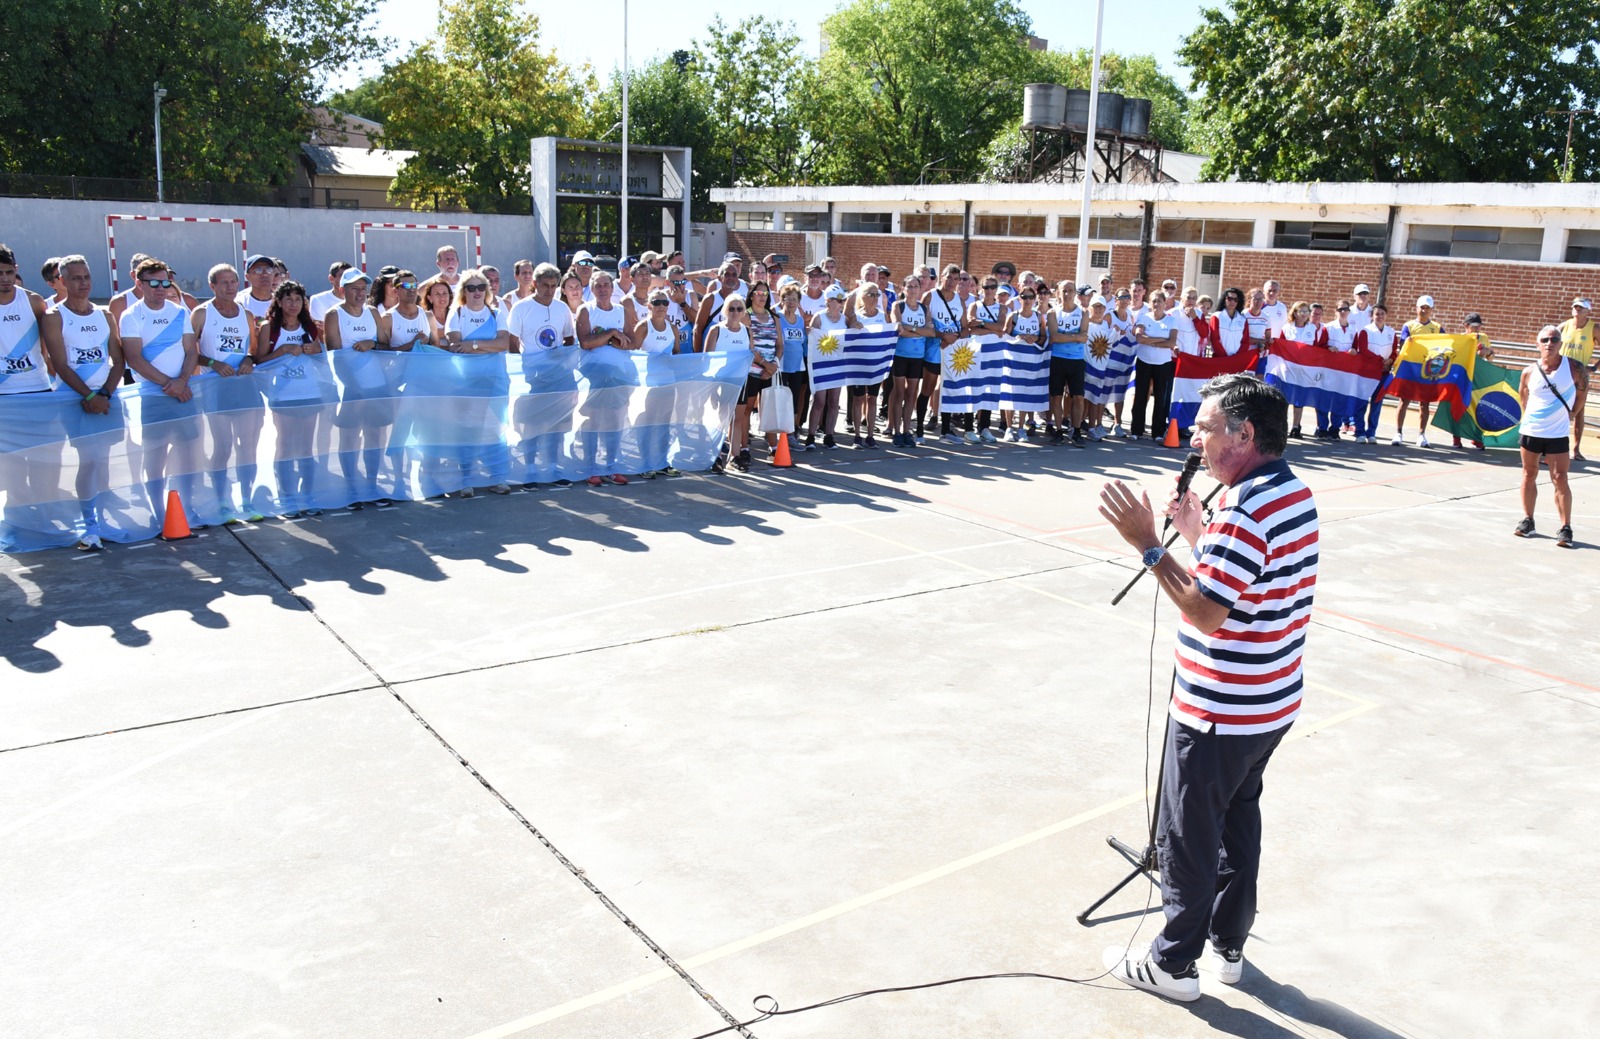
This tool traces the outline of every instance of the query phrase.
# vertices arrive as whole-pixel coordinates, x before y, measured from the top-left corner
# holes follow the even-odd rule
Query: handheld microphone
[[[1197,452],[1190,452],[1185,460],[1183,468],[1178,478],[1176,486],[1176,498],[1180,502],[1189,489],[1191,483],[1203,463],[1202,456]],[[1167,516],[1162,531],[1164,535],[1170,528],[1172,523],[1172,516]]]

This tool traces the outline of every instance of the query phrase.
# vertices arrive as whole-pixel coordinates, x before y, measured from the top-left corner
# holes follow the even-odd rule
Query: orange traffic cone
[[[196,537],[191,531],[179,493],[175,490],[169,490],[167,499],[167,503],[162,532],[160,538],[166,541],[172,541],[188,539]]]
[[[779,433],[777,439],[772,462],[773,467],[793,467],[793,463],[789,446],[789,434]]]
[[[1163,446],[1169,448],[1176,448],[1181,446],[1179,436],[1178,424],[1175,418],[1169,420],[1169,425],[1163,442]]]

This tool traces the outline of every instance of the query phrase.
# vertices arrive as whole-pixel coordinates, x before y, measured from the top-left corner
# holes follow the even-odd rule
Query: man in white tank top
[[[328,275],[329,289],[314,295],[308,300],[307,308],[312,320],[321,328],[327,312],[343,302],[343,290],[340,280],[345,272],[353,267],[348,261],[338,260],[331,264]]]
[[[41,336],[59,382],[79,396],[83,418],[79,424],[68,423],[68,435],[77,454],[76,488],[84,530],[75,547],[80,551],[99,551],[103,546],[100,535],[98,497],[108,489],[111,439],[97,434],[118,432],[124,423],[120,407],[113,408],[113,394],[121,382],[124,366],[119,335],[107,311],[91,303],[92,277],[87,259],[79,254],[60,258],[58,276],[66,296],[61,304],[51,309],[40,323]]]
[[[192,526],[200,525],[194,510],[194,476],[200,469],[198,450],[202,432],[197,410],[193,407],[189,378],[197,366],[198,343],[189,324],[189,310],[166,297],[172,281],[168,267],[159,260],[149,259],[135,273],[143,287],[143,298],[125,311],[118,322],[125,354],[139,388],[145,484],[150,506],[158,517],[165,513],[169,451],[175,455],[176,487],[183,499]]]
[[[240,302],[249,313],[258,321],[264,320],[271,305],[276,279],[276,268],[273,257],[257,254],[246,259],[244,275],[250,290]]]
[[[1353,291],[1354,301],[1349,318],[1349,324],[1353,331],[1358,333],[1366,328],[1372,322],[1372,309],[1370,301],[1371,292],[1369,286],[1363,282],[1354,286]]]
[[[0,395],[46,391],[52,387],[45,359],[38,325],[47,310],[43,297],[19,285],[15,255],[7,246],[0,245]]]

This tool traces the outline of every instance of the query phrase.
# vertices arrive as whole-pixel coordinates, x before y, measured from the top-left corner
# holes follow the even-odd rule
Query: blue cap
[[[630,255],[622,259],[618,265],[619,269],[630,268],[636,265],[640,262],[639,257]]]
[[[244,268],[246,272],[260,261],[275,266],[275,262],[273,258],[264,254],[254,254],[246,258]]]

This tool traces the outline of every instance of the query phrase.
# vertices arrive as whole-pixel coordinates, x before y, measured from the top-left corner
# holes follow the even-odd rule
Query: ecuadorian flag
[[[1396,369],[1384,390],[1384,395],[1412,401],[1449,403],[1452,417],[1459,419],[1470,409],[1473,399],[1477,341],[1474,335],[1439,335],[1425,334],[1410,337],[1401,348]]]
[[[1486,446],[1514,448],[1519,446],[1521,413],[1519,372],[1480,358],[1475,361],[1471,406],[1466,413],[1458,418],[1443,409],[1436,410],[1431,424],[1454,435],[1483,442]]]

